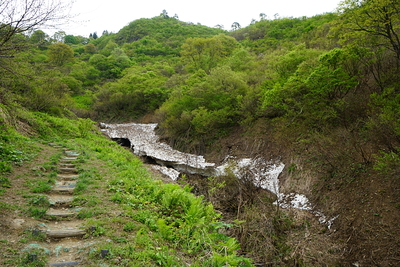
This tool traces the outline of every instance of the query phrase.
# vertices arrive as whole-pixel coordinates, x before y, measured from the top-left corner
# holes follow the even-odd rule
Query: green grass
[[[34,195],[32,196],[28,196],[29,200],[29,204],[31,204],[33,206],[45,207],[49,207],[50,205],[48,198],[46,195]]]
[[[98,197],[91,195],[78,195],[80,196],[75,196],[72,203],[70,204],[73,206],[78,206],[93,207],[98,206],[101,201]]]
[[[28,215],[28,216],[33,217],[37,219],[40,219],[44,217],[46,213],[47,209],[48,208],[38,207],[29,207],[27,211]]]
[[[0,176],[0,187],[4,187],[9,188],[11,187],[11,182],[8,177]]]
[[[80,210],[79,211],[77,217],[80,219],[84,219],[94,217],[103,213],[97,208],[84,208]]]
[[[181,187],[175,184],[166,184],[152,178],[139,159],[110,141],[101,138],[96,140],[77,140],[81,146],[87,146],[86,153],[103,162],[113,172],[113,178],[109,182],[108,188],[111,195],[110,200],[122,207],[127,221],[117,223],[125,234],[135,233],[134,241],[126,237],[116,236],[112,233],[118,230],[105,228],[105,235],[112,237],[113,242],[106,246],[112,253],[105,259],[99,260],[96,256],[98,252],[93,252],[93,259],[96,264],[111,262],[117,258],[124,258],[124,263],[120,266],[141,266],[145,265],[178,266],[185,266],[179,253],[184,253],[186,259],[191,257],[192,266],[251,266],[250,260],[239,256],[236,251],[240,248],[237,241],[218,232],[221,225],[230,226],[220,221],[220,214],[215,211],[212,206],[201,197],[197,197],[192,194],[190,187]],[[89,218],[97,215],[92,214],[93,210],[81,210],[81,217]],[[86,204],[90,199],[82,197],[78,203]],[[96,175],[89,175],[87,179],[96,177]]]
[[[193,266],[251,266],[250,260],[238,255],[239,246],[236,240],[218,232],[218,230],[224,223],[220,221],[221,215],[201,197],[197,197],[190,192],[191,188],[172,184],[165,184],[153,178],[138,158],[92,129],[89,121],[82,122],[78,132],[76,121],[51,117],[43,114],[36,114],[28,118],[32,125],[36,125],[39,136],[44,140],[57,140],[70,149],[81,153],[78,168],[80,172],[75,191],[75,198],[72,204],[78,211],[77,218],[83,220],[85,229],[96,227],[93,231],[87,233],[86,238],[93,243],[89,255],[91,260],[85,260],[85,266],[185,266],[189,263]],[[49,204],[44,194],[51,190],[56,178],[56,163],[63,154],[54,152],[46,163],[42,163],[40,168],[35,168],[24,174],[25,180],[21,194],[26,200],[22,208],[0,201],[0,209],[2,213],[17,210],[23,210],[25,215],[42,221]],[[46,251],[39,247],[32,248],[27,252],[12,248],[6,252],[8,258],[1,262],[7,266],[43,266],[46,261]],[[39,241],[40,237],[26,233],[19,239],[24,242]],[[2,175],[1,183],[2,189],[12,185],[6,175]],[[36,252],[39,259],[35,262],[27,262],[27,254]],[[104,258],[99,257],[100,249],[109,249],[109,254]],[[30,139],[24,139],[27,143]]]
[[[5,130],[3,126],[0,126],[0,132],[1,130],[0,139],[0,174],[8,174],[12,172],[14,165],[21,166],[25,162],[30,160],[36,155],[39,150],[38,146],[28,138],[18,133],[14,130],[10,128],[5,128]]]
[[[53,183],[54,185],[54,180],[47,180],[45,181],[37,181],[34,183],[34,187],[31,190],[32,193],[46,193],[50,191],[51,191],[52,187]]]
[[[93,103],[93,96],[90,94],[86,94],[82,95],[76,95],[72,97],[74,99],[75,105],[76,108],[85,109],[89,109],[90,107]]]

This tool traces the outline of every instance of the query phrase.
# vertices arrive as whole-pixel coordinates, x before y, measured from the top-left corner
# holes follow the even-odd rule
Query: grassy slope
[[[218,229],[230,227],[219,220],[220,215],[201,198],[190,193],[190,188],[171,184],[165,184],[154,178],[138,159],[129,152],[103,136],[86,120],[75,121],[55,118],[42,114],[35,114],[27,124],[41,126],[36,128],[38,138],[25,138],[12,130],[2,131],[2,153],[7,149],[24,155],[28,150],[34,152],[30,160],[26,158],[18,160],[18,165],[11,160],[5,161],[5,154],[1,154],[3,163],[13,169],[3,169],[0,206],[1,232],[9,233],[1,239],[0,246],[5,253],[1,261],[1,266],[30,266],[25,262],[26,252],[20,253],[29,243],[46,241],[34,236],[27,229],[38,223],[47,223],[42,217],[49,204],[41,200],[40,193],[47,192],[46,182],[52,179],[54,172],[50,167],[61,155],[61,150],[42,144],[50,140],[81,153],[80,174],[74,206],[81,208],[77,217],[84,220],[85,227],[96,226],[97,230],[85,237],[85,241],[94,243],[91,250],[83,259],[85,266],[99,266],[104,263],[110,266],[236,266],[242,263],[246,266],[250,265],[249,260],[237,255],[239,247],[236,240],[218,233]],[[12,221],[17,218],[26,220],[21,228],[13,229]],[[111,255],[103,260],[98,256],[101,249],[110,249]],[[7,140],[19,140],[19,152]],[[30,142],[29,148],[23,148]]]

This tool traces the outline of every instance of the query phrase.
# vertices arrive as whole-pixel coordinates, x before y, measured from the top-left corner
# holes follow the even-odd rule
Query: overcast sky
[[[117,32],[132,21],[141,18],[151,18],[159,15],[165,9],[170,17],[176,14],[181,21],[188,22],[199,23],[206,26],[213,27],[218,24],[223,25],[225,30],[230,30],[233,22],[237,22],[243,27],[249,25],[252,19],[259,20],[259,13],[267,14],[267,18],[272,19],[276,13],[281,17],[300,17],[305,16],[309,17],[318,14],[334,11],[341,0],[246,0],[242,1],[212,0],[191,1],[179,0],[101,0],[94,1],[82,0],[76,0],[71,13],[79,14],[74,20],[78,22],[66,25],[62,28],[67,34],[80,35],[87,37],[90,33],[97,32],[99,37],[104,30],[111,32]]]

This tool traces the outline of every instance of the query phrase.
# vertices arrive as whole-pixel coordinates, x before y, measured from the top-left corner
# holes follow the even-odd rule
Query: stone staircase
[[[57,245],[58,250],[53,250],[53,251],[48,260],[50,266],[78,266],[80,262],[78,253],[82,245],[82,237],[86,234],[86,230],[81,228],[81,221],[75,219],[77,211],[70,208],[73,200],[73,193],[76,186],[76,180],[79,176],[78,171],[74,163],[79,155],[78,153],[72,151],[64,150],[64,157],[60,160],[58,168],[59,171],[56,182],[48,197],[51,207],[47,211],[45,216],[49,220],[51,220],[45,233],[47,238],[53,243]]]
[[[88,232],[82,228],[83,221],[76,218],[77,214],[77,210],[70,206],[74,199],[73,195],[76,185],[76,181],[79,177],[78,170],[75,165],[75,162],[80,155],[75,152],[64,149],[64,156],[60,159],[58,167],[58,173],[56,182],[52,189],[47,195],[50,205],[45,215],[46,223],[42,223],[34,230],[45,236],[47,244],[41,244],[48,250],[48,262],[47,266],[79,266],[81,262],[81,252],[85,250],[88,246],[83,238]],[[34,262],[36,255],[30,255]]]

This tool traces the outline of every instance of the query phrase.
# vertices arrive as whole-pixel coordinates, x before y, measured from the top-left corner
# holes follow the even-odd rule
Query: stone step
[[[75,186],[57,186],[53,187],[51,191],[52,193],[67,194],[72,194],[74,192]]]
[[[59,167],[66,168],[74,168],[76,165],[72,163],[61,163],[60,162]]]
[[[49,195],[48,198],[49,202],[51,206],[63,206],[68,205],[72,202],[74,198],[73,196],[65,195]]]
[[[73,174],[77,174],[78,172],[79,171],[75,168],[59,168],[59,172],[63,174],[71,173]]]
[[[55,230],[47,230],[46,232],[46,236],[50,238],[58,238],[75,237],[80,237],[85,235],[86,233],[86,231],[82,229],[59,229]]]
[[[78,237],[54,238],[50,238],[52,239],[50,243],[45,244],[50,251],[50,255],[48,257],[48,264],[45,266],[76,266],[82,264],[81,261],[82,257],[85,257],[89,251],[88,247],[94,243],[86,242],[86,240],[82,239],[82,236],[76,236]],[[73,229],[79,228],[78,226]],[[72,229],[67,227],[67,229]]]
[[[72,211],[73,210],[66,209],[60,208],[62,209],[57,209],[49,208],[46,213],[45,215],[49,217],[61,218],[70,217],[76,215],[76,212]]]
[[[76,181],[61,180],[57,180],[56,182],[55,180],[55,185],[58,186],[74,187],[76,186]]]
[[[59,180],[63,180],[68,181],[75,180],[80,176],[77,174],[58,174],[57,177]]]
[[[60,160],[60,162],[65,162],[63,163],[69,162],[73,162],[77,160],[77,157],[70,157],[64,156],[66,157],[62,157]]]
[[[81,154],[74,151],[70,151],[66,150],[65,152],[64,150],[64,154],[68,157],[77,157]]]
[[[81,263],[78,261],[71,261],[69,262],[65,262],[55,263],[51,263],[50,266],[62,266],[60,267],[65,266],[77,266]]]

